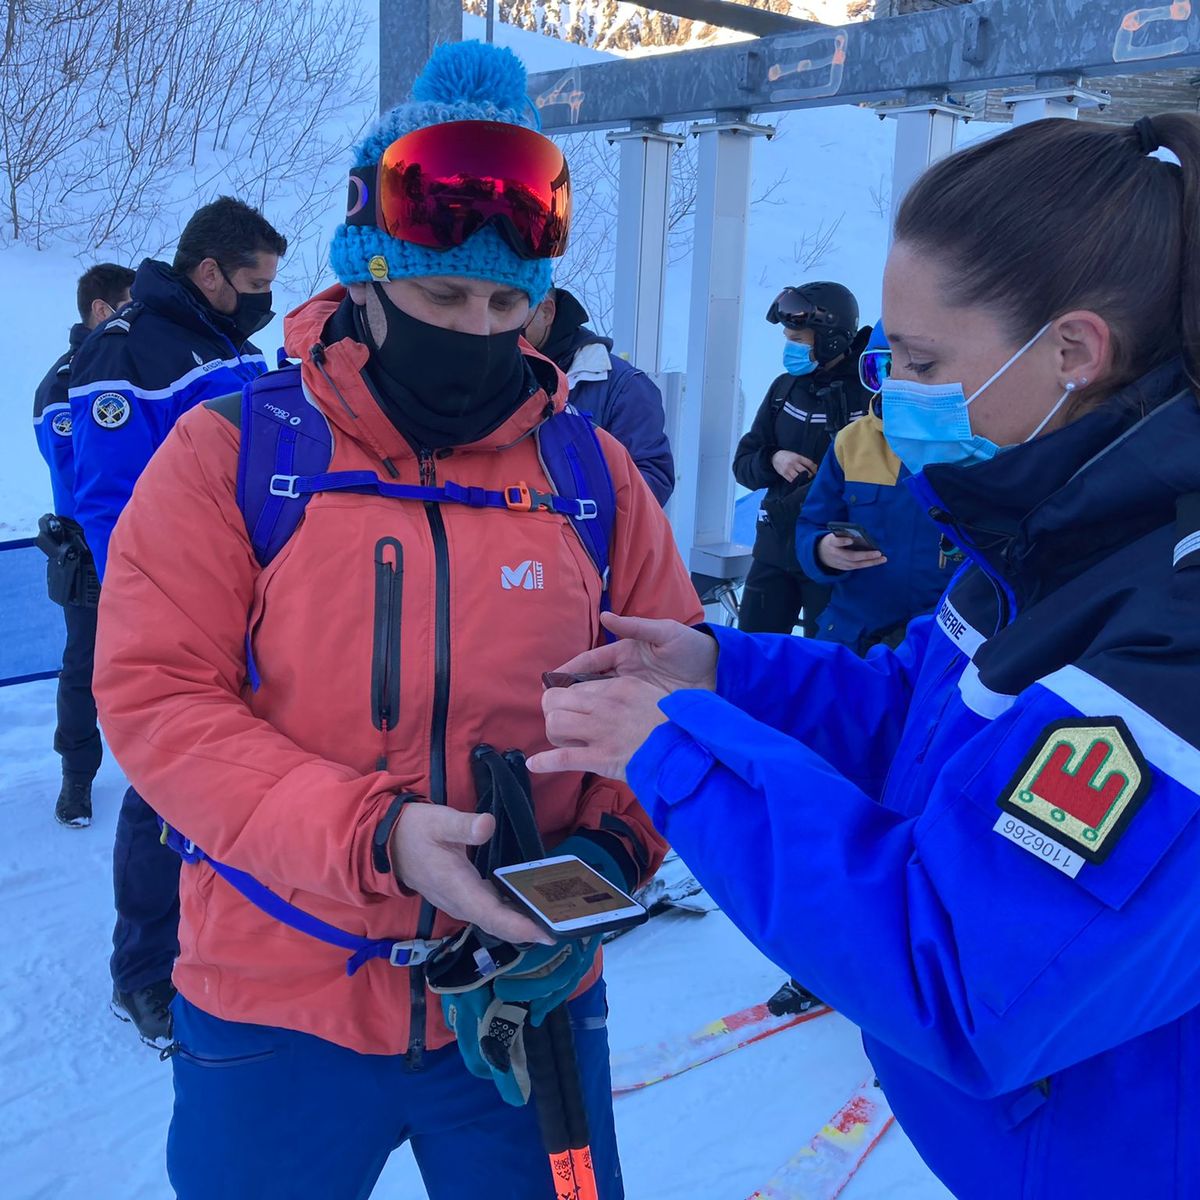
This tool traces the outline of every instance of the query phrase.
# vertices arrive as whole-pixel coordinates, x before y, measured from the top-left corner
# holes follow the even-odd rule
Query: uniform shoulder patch
[[[1000,808],[1073,850],[1090,863],[1102,862],[1109,854],[1146,798],[1151,783],[1149,767],[1122,718],[1115,717],[1067,719],[1049,724],[999,800]]]
[[[110,429],[120,428],[128,421],[131,414],[131,406],[129,400],[122,394],[115,392],[105,392],[97,396],[93,402],[91,411],[94,421],[103,428]]]
[[[65,409],[57,412],[51,422],[51,428],[58,435],[69,439],[72,434],[72,417],[70,411]]]

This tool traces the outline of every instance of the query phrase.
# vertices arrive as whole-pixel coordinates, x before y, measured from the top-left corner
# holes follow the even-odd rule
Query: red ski
[[[895,1120],[881,1090],[869,1079],[857,1088],[849,1100],[813,1138],[809,1144],[785,1163],[765,1186],[753,1193],[749,1200],[835,1200]]]
[[[764,1002],[728,1015],[681,1038],[646,1045],[612,1055],[613,1095],[619,1095],[649,1087],[781,1032],[830,1013],[832,1009],[823,1005],[800,1014],[773,1016]]]

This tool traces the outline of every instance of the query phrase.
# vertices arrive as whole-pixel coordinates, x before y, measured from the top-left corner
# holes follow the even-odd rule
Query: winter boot
[[[114,988],[110,1009],[121,1021],[134,1023],[142,1041],[149,1046],[162,1050],[169,1048],[172,1042],[172,1018],[169,1006],[176,994],[176,989],[169,980],[164,980],[129,993],[121,992]]]
[[[787,980],[767,1002],[767,1008],[773,1016],[798,1015],[823,1005],[823,1001],[794,980]]]
[[[90,826],[92,819],[92,800],[91,795],[92,783],[90,779],[74,776],[64,775],[61,790],[56,802],[55,817],[59,823],[72,828],[81,828]]]

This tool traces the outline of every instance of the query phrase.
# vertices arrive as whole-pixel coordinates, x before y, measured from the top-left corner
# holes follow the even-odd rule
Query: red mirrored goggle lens
[[[432,249],[449,249],[460,245],[486,224],[494,224],[517,255],[531,259],[559,257],[566,250],[572,205],[569,169],[557,145],[531,129],[499,122],[461,121],[428,127],[403,136],[388,147],[376,171],[357,169],[351,174],[347,224],[375,224],[395,238]]]
[[[884,381],[891,376],[892,356],[890,350],[874,350],[863,353],[859,361],[859,372],[860,380],[865,388],[872,393],[880,392]]]

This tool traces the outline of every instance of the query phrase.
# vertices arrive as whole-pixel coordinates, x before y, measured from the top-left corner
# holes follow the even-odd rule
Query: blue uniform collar
[[[247,342],[230,318],[218,312],[209,305],[199,290],[184,276],[176,272],[167,263],[145,258],[138,268],[131,290],[133,300],[149,310],[176,324],[211,337],[215,336],[229,342],[237,353]]]
[[[1200,489],[1200,459],[1193,451],[1200,434],[1200,411],[1180,360],[1171,361],[1118,392],[1109,403],[1058,431],[983,462],[963,467],[933,465],[913,480],[914,492],[934,511],[931,515],[988,572],[1010,584],[1027,599],[1133,539],[1173,520],[1176,497]]]

